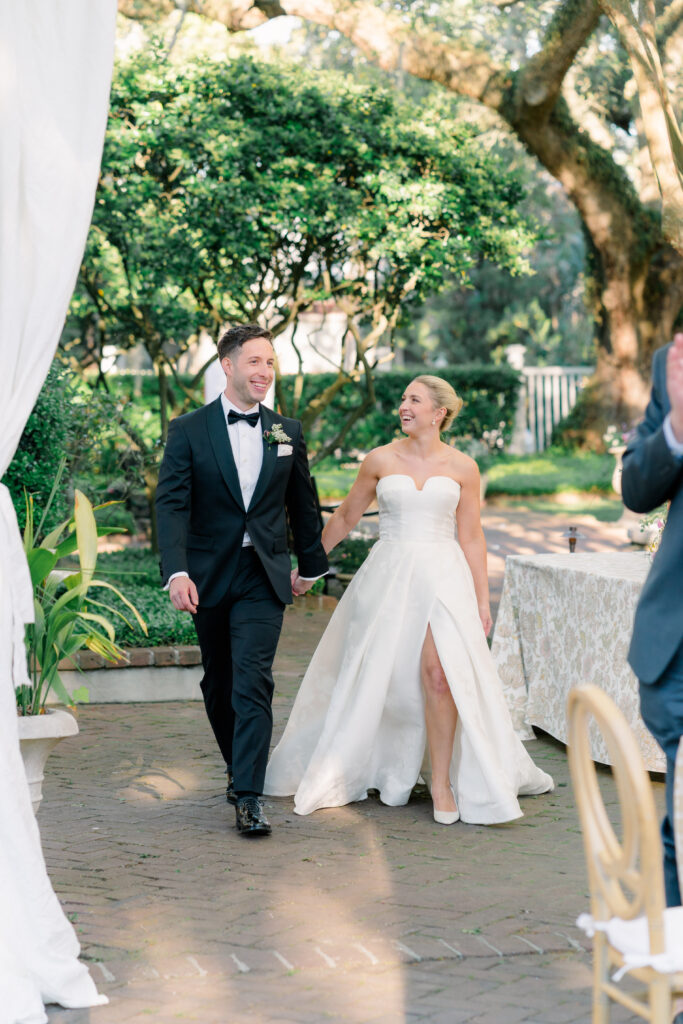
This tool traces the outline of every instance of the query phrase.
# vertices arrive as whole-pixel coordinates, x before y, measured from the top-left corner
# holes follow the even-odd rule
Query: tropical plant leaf
[[[120,611],[112,606],[100,601],[96,600],[89,594],[88,601],[88,606],[94,606],[102,609],[108,613],[121,619],[131,630],[135,629],[133,622]]]
[[[63,704],[68,705],[72,703],[72,695],[69,694],[58,671],[56,669],[52,676],[49,689],[52,689],[56,695]],[[44,695],[47,696],[47,691]]]
[[[94,652],[111,661],[115,661],[124,656],[124,651],[119,646],[112,642],[103,634],[94,631],[86,637],[85,646]]]
[[[111,622],[103,616],[98,614],[84,611],[79,612],[79,618],[91,622],[95,622],[99,624],[108,636],[111,641],[115,643],[115,629]]]
[[[146,636],[148,633],[147,624],[131,601],[126,598],[117,587],[105,580],[96,579],[91,582],[91,587],[102,587],[111,590],[133,613],[140,627]]]
[[[45,521],[53,502],[63,475],[66,467],[66,456],[63,456],[59,463],[55,476],[51,490],[44,508],[36,533],[36,537],[40,537]]]
[[[54,528],[41,542],[40,547],[50,549],[55,551],[58,557],[62,557],[59,552],[60,539],[62,535],[72,522],[72,518],[64,521]],[[75,538],[75,533],[72,534]]]
[[[52,552],[42,548],[35,548],[27,552],[27,558],[31,579],[32,585],[35,586],[46,578],[56,565],[57,559],[56,555]]]
[[[125,504],[121,499],[111,499],[111,500],[101,503],[93,507],[93,511],[96,512],[109,507],[116,505]],[[120,528],[108,528],[113,532],[128,532],[124,529]]]
[[[77,549],[78,543],[76,532],[74,531],[59,544],[56,550],[58,557],[61,558],[74,553]],[[121,527],[113,526],[103,526],[97,525],[97,536],[99,537],[117,534],[124,532]],[[94,512],[106,506],[94,506],[93,511]],[[116,504],[119,502],[108,502],[107,505],[112,504]]]
[[[75,493],[75,511],[74,515],[78,542],[78,553],[82,576],[86,589],[94,574],[97,557],[97,528],[92,506],[88,499],[78,488]]]
[[[45,626],[45,615],[41,603],[36,599],[34,599],[34,622],[30,627],[33,631],[35,641],[37,641],[44,630]]]
[[[83,600],[88,588],[84,583],[81,582],[66,590],[66,592],[56,599],[50,610],[50,615],[55,615],[63,609],[67,605],[79,599]]]
[[[33,528],[33,498],[24,491],[26,506],[26,521],[23,536],[24,550],[27,552],[33,548],[34,533]]]

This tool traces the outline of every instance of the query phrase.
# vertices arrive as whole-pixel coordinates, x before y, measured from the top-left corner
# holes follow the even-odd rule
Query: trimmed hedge
[[[168,593],[162,590],[158,557],[148,548],[126,548],[118,551],[100,554],[97,560],[96,575],[113,583],[135,606],[147,624],[148,637],[138,628],[129,628],[119,617],[109,616],[115,625],[117,642],[126,647],[194,645],[197,641],[193,620],[189,613],[175,610],[170,602]],[[130,611],[113,595],[101,599],[131,620]]]
[[[100,554],[97,559],[96,576],[111,581],[133,603],[143,617],[148,627],[147,637],[139,628],[129,628],[121,618],[109,615],[116,628],[116,640],[124,647],[144,647],[194,645],[198,643],[192,617],[186,612],[177,611],[170,603],[168,593],[162,590],[158,556],[149,548],[128,548]],[[374,541],[347,538],[334,549],[331,561],[339,571],[354,572],[364,561]],[[102,600],[131,619],[130,611],[112,595],[106,594]],[[322,590],[323,580],[315,588]]]
[[[344,453],[355,449],[366,451],[390,441],[401,434],[397,413],[401,396],[409,383],[418,375],[431,372],[450,382],[465,403],[451,429],[450,436],[462,440],[481,440],[486,432],[500,432],[505,441],[509,441],[512,432],[521,376],[508,365],[473,364],[434,370],[424,367],[376,372],[375,378],[376,405],[351,428],[342,445]],[[307,444],[313,454],[331,440],[341,428],[349,412],[361,403],[363,395],[360,385],[349,385],[340,392],[335,400],[306,431]],[[304,380],[302,397],[297,411],[290,413],[296,417],[317,394],[332,384],[338,375],[334,373],[308,374]],[[292,374],[281,378],[290,409],[295,379]]]

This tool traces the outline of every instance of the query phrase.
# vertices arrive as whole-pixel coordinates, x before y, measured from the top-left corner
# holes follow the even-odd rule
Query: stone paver
[[[265,840],[246,840],[235,834],[233,810],[225,804],[220,761],[201,704],[189,703],[84,706],[79,713],[81,733],[60,745],[50,759],[39,821],[49,873],[82,942],[83,956],[111,1004],[84,1012],[49,1008],[50,1024],[125,1024],[149,1021],[170,1024],[183,1020],[214,1024],[315,1024],[332,1021],[366,1024],[573,1024],[590,1020],[591,963],[588,942],[572,923],[588,901],[582,842],[572,798],[564,747],[545,736],[528,744],[533,757],[556,778],[556,792],[523,800],[524,819],[502,826],[435,826],[427,793],[418,790],[405,808],[387,808],[374,799],[302,818],[294,815],[290,799],[266,800],[275,835]],[[331,612],[302,605],[289,611],[276,663],[275,738],[280,734],[307,661]],[[512,523],[500,535],[512,547],[523,524]],[[609,771],[602,778],[611,809],[617,808]],[[616,1007],[611,1020],[620,1024],[633,1018]],[[655,782],[656,799],[663,803],[663,785]],[[496,528],[488,519],[489,544]]]

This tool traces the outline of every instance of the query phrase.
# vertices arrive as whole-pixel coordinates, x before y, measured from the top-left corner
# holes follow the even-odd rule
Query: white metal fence
[[[593,368],[586,366],[562,367],[530,367],[524,366],[521,371],[525,379],[520,394],[520,404],[515,433],[524,424],[523,450],[530,452],[542,451],[549,445],[553,429],[572,409],[585,382],[593,374]],[[517,437],[516,449],[521,439]]]

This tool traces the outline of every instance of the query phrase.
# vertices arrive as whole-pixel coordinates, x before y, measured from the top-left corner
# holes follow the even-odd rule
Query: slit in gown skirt
[[[449,775],[463,822],[492,825],[522,816],[518,796],[552,791],[553,779],[535,765],[514,730],[497,672],[481,625],[471,571],[455,536],[455,513],[460,494],[459,483],[447,476],[432,476],[419,491],[410,476],[394,473],[379,480],[377,494],[380,516],[380,537],[338,604],[306,672],[284,732],[268,763],[264,792],[272,796],[295,796],[294,811],[301,814],[365,799],[369,789],[379,790],[381,801],[391,806],[406,804],[421,772],[426,745],[426,731],[419,661],[429,625],[459,715]]]

